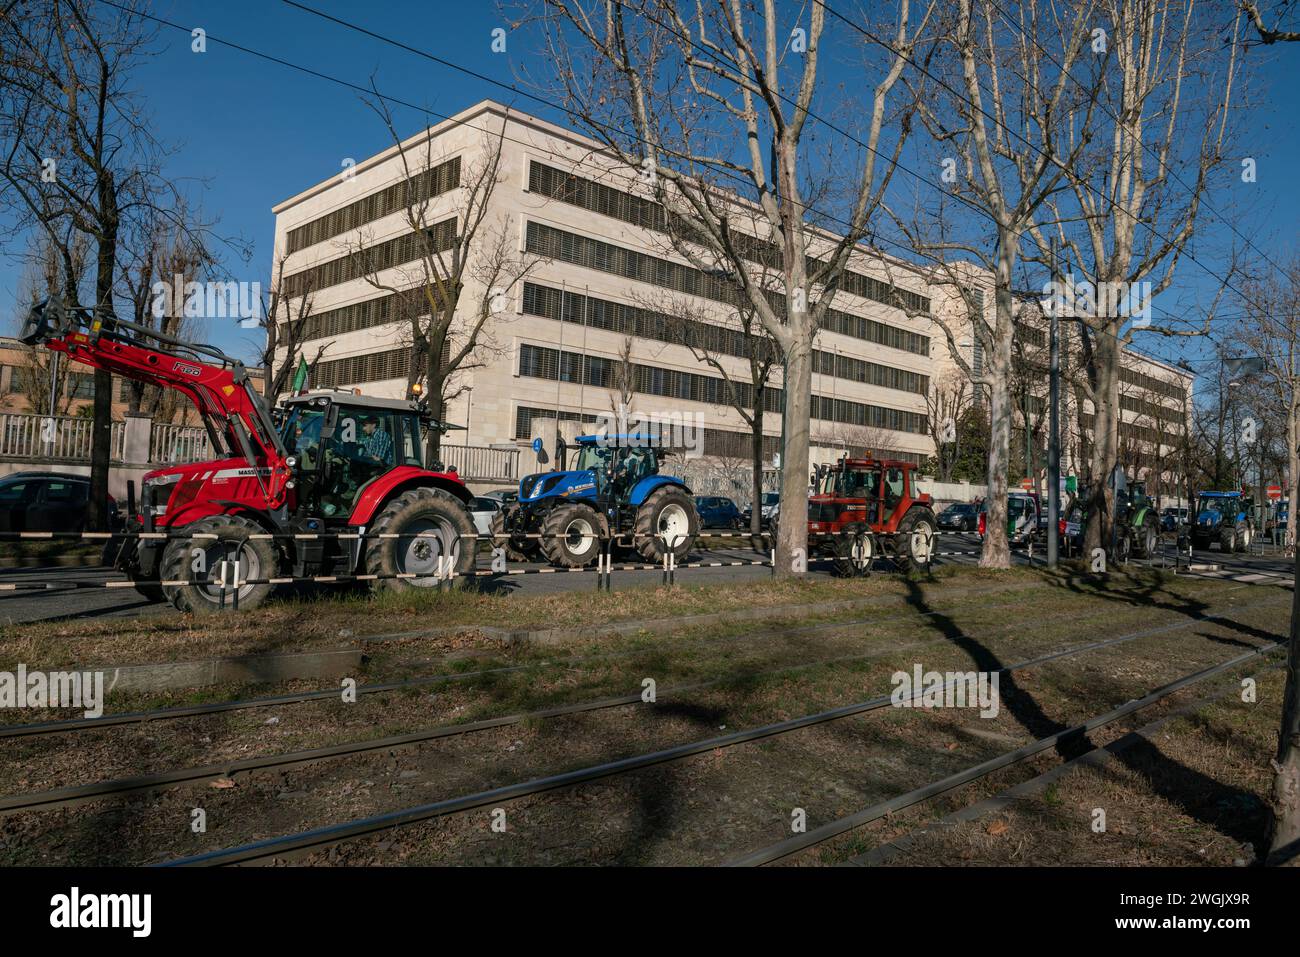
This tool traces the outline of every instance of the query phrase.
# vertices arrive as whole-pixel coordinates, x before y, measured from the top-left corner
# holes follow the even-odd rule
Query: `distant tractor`
[[[1159,546],[1160,528],[1156,509],[1152,500],[1148,497],[1143,483],[1118,482],[1118,474],[1115,486],[1115,543],[1116,557],[1122,564],[1132,557],[1148,559],[1154,556]]]
[[[668,551],[679,561],[689,553],[701,528],[692,492],[680,478],[658,473],[662,459],[670,454],[648,435],[581,435],[573,470],[565,469],[565,447],[560,446],[560,470],[526,476],[520,483],[518,500],[502,509],[493,520],[493,544],[505,548],[512,559],[530,559],[540,554],[557,567],[578,568],[591,563],[598,555],[602,538],[630,546],[648,561],[660,561]]]
[[[831,556],[837,573],[848,578],[868,575],[878,549],[904,570],[926,566],[931,562],[937,522],[930,495],[915,491],[915,466],[905,461],[843,458],[833,465],[819,467],[816,476],[816,492],[809,498],[809,551]]]
[[[1195,549],[1208,550],[1213,542],[1218,542],[1223,552],[1246,552],[1254,536],[1255,522],[1251,503],[1238,491],[1215,491],[1199,493],[1196,500],[1195,519],[1191,532],[1192,544]]]

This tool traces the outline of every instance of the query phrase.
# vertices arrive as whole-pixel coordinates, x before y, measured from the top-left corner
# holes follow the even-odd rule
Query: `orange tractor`
[[[915,491],[915,465],[901,460],[844,457],[833,465],[820,465],[815,474],[816,492],[810,497],[808,533],[810,553],[831,556],[837,573],[850,578],[868,575],[876,555],[883,554],[903,570],[928,566],[933,556],[937,523],[930,495]]]

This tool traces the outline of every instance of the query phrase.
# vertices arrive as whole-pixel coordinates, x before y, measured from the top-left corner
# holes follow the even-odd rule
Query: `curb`
[[[77,670],[104,673],[106,684],[114,690],[140,692],[178,689],[225,683],[255,684],[314,678],[335,678],[359,674],[365,656],[359,648],[336,651],[310,652],[208,659],[195,661],[116,666],[88,666]]]

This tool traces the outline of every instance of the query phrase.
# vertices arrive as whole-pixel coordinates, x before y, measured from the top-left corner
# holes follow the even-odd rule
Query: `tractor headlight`
[[[296,468],[298,464],[297,456],[291,455],[286,457],[285,462],[286,466],[291,469]]]

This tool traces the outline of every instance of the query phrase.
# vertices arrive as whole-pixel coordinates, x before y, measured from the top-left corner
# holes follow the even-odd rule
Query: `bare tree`
[[[848,210],[836,226],[838,237],[818,230],[811,218],[803,176],[809,161],[804,135],[817,89],[826,9],[815,3],[791,35],[782,35],[776,1],[701,0],[688,11],[672,0],[546,0],[542,22],[548,57],[568,109],[626,170],[636,174],[671,218],[675,251],[699,272],[719,278],[715,298],[728,295],[747,303],[779,348],[783,360],[786,421],[782,484],[783,515],[776,546],[779,574],[797,574],[796,553],[806,551],[807,487],[814,337],[839,286],[854,247],[868,235],[910,127],[904,118],[891,150],[883,131],[892,93],[934,6],[929,0],[917,22],[909,0],[898,0],[883,70],[861,115],[869,118],[860,140],[865,148],[853,163],[820,173],[846,184]],[[784,296],[773,299],[754,277],[755,250],[761,250],[781,277]],[[763,226],[755,236],[736,224],[754,216]],[[754,200],[742,203],[731,184],[743,184]]]
[[[89,237],[95,246],[93,304],[102,320],[111,328],[123,223],[139,209],[152,203],[162,184],[158,169],[159,149],[129,87],[132,72],[146,54],[153,37],[138,12],[104,8],[87,0],[49,0],[43,3],[12,3],[0,18],[0,182],[4,183],[3,200],[22,226],[43,233],[69,263],[74,233]],[[105,370],[94,372],[94,419],[88,528],[103,529],[107,524],[112,378]],[[77,290],[69,287],[66,298],[75,303]]]
[[[932,379],[926,398],[927,404],[927,417],[931,438],[935,445],[935,479],[942,483],[952,482],[953,467],[961,455],[961,423],[972,406],[973,390],[966,376],[950,373]]]
[[[1239,0],[1240,9],[1246,13],[1255,29],[1260,43],[1268,45],[1278,42],[1300,42],[1300,31],[1280,29],[1281,18],[1295,8],[1295,0],[1282,0],[1273,19],[1273,27],[1268,26],[1256,0]]]
[[[1097,108],[1092,115],[1095,146],[1065,167],[1069,189],[1047,201],[1054,220],[1051,230],[1034,228],[1035,237],[1045,249],[1049,231],[1062,245],[1080,276],[1052,274],[1078,323],[1087,375],[1079,385],[1094,410],[1090,470],[1092,478],[1085,545],[1088,550],[1110,542],[1114,500],[1108,477],[1119,462],[1120,385],[1123,352],[1139,331],[1173,337],[1206,333],[1213,310],[1199,329],[1151,322],[1151,301],[1171,285],[1176,268],[1192,236],[1203,196],[1225,159],[1223,148],[1237,72],[1236,24],[1226,63],[1222,62],[1216,25],[1183,0],[1101,0],[1098,9],[1111,28],[1092,40],[1096,74]]]
[[[306,343],[316,338],[311,324],[314,316],[313,293],[309,283],[304,283],[294,296],[287,295],[284,272],[286,256],[281,256],[276,264],[275,273],[257,319],[263,333],[262,342],[258,351],[259,363],[263,369],[263,395],[272,404],[284,393],[289,390],[301,362],[306,362],[308,381],[332,342],[324,339],[318,343],[308,360]]]
[[[923,119],[941,153],[941,178],[952,185],[952,197],[941,200],[926,229],[905,226],[918,250],[939,261],[934,280],[948,288],[955,308],[935,311],[934,319],[947,341],[953,359],[976,386],[987,390],[991,433],[988,451],[988,523],[980,563],[983,567],[1010,568],[1010,554],[1006,531],[1007,476],[1010,459],[1012,357],[1017,311],[1013,282],[1022,243],[1040,212],[1089,142],[1094,97],[1075,79],[1094,24],[1096,2],[1084,0],[1064,8],[1044,0],[1024,0],[1019,5],[1020,25],[1004,20],[997,0],[959,0],[950,20],[941,23],[942,53],[933,64],[951,78],[928,73],[937,89],[919,96]],[[993,309],[990,321],[978,280],[949,258],[955,253],[973,256],[992,276]],[[982,357],[982,368],[977,371],[959,343],[969,334]],[[973,224],[951,217],[954,200],[977,215]]]
[[[675,341],[685,346],[696,360],[714,370],[720,378],[726,402],[741,418],[748,430],[750,441],[749,493],[754,502],[761,502],[763,493],[764,425],[768,391],[779,356],[777,345],[761,326],[755,310],[743,302],[734,310],[734,325],[719,326],[706,310],[698,308],[685,298],[673,297],[666,301],[667,331]],[[752,509],[751,531],[756,537],[762,530],[760,509]],[[741,366],[739,371],[733,369],[738,360]]]
[[[502,148],[509,116],[502,118],[499,131],[484,133],[477,161],[445,167],[459,172],[454,213],[440,215],[434,188],[440,165],[432,136],[424,136],[422,144],[406,144],[398,134],[387,100],[377,94],[368,102],[385,125],[396,146],[406,198],[404,217],[413,246],[414,260],[394,268],[379,259],[368,234],[351,244],[350,255],[369,284],[392,295],[405,329],[404,342],[411,350],[408,386],[422,385],[432,416],[442,420],[447,402],[460,393],[459,374],[482,364],[488,354],[499,348],[494,334],[505,313],[511,293],[543,259],[531,253],[520,253],[506,215],[491,204],[493,193],[502,179]],[[429,430],[429,458],[439,457],[440,431]]]

